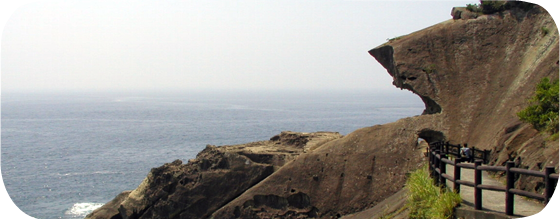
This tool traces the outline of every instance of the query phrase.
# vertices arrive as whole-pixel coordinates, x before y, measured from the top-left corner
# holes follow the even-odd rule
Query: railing
[[[434,143],[429,143],[430,147],[429,150],[439,149],[441,151],[445,154],[448,155],[453,155],[457,157],[461,157],[461,150],[462,146],[460,144],[456,145],[451,144],[448,142],[432,142]],[[469,148],[470,158],[469,162],[474,162],[475,159],[479,159],[482,160],[483,164],[488,164],[489,160],[490,150],[482,150],[478,149],[475,147],[470,147],[470,149],[466,143],[465,142],[464,147]]]
[[[458,159],[451,160],[447,158],[449,154],[456,155],[450,150],[445,148],[448,143],[439,142],[435,143],[431,143],[428,152],[430,173],[436,184],[440,186],[446,186],[446,180],[452,181],[454,192],[460,193],[460,185],[470,186],[474,188],[474,204],[476,210],[482,210],[482,190],[502,191],[505,192],[505,213],[508,215],[514,215],[514,195],[519,195],[543,201],[546,205],[554,192],[559,176],[555,171],[554,167],[549,166],[545,167],[544,171],[537,171],[518,168],[514,168],[514,162],[510,161],[506,162],[506,166],[482,166],[483,160],[478,158],[474,158],[474,163],[461,163]],[[514,188],[515,174],[527,175],[544,178],[545,190],[543,195]],[[504,171],[506,176],[506,186],[495,186],[482,184],[482,171]],[[474,169],[474,182],[466,181],[460,178],[462,168],[470,169]],[[452,177],[446,173],[446,164],[452,165],[454,173]],[[488,154],[481,156],[487,158]]]

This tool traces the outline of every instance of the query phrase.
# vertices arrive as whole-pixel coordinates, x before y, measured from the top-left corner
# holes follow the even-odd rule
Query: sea
[[[359,128],[392,122],[405,117],[420,115],[425,107],[419,97],[410,92],[395,90],[339,91],[181,91],[151,92],[31,92],[1,93],[1,171],[4,185],[12,201],[25,213],[36,218],[82,218],[123,191],[135,189],[147,175],[150,169],[178,159],[185,163],[208,145],[232,145],[267,140],[283,131],[311,132],[322,131],[334,131],[345,135]]]

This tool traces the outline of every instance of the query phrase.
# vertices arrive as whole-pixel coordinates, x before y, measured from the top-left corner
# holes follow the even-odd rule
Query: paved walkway
[[[485,190],[482,190],[482,206],[483,210],[501,213],[505,213],[505,192]],[[541,211],[546,206],[521,196],[515,195],[514,200],[514,212],[515,216],[524,217],[533,215]],[[474,188],[464,185],[460,185],[460,193],[463,200],[462,204],[474,208]],[[482,184],[501,186],[505,186],[504,184],[489,176],[486,171],[482,171]],[[462,168],[461,171],[461,179],[474,182],[474,170]],[[449,165],[446,165],[446,170],[447,174],[453,176],[453,166]],[[453,188],[453,183],[447,180],[447,184],[448,188]]]

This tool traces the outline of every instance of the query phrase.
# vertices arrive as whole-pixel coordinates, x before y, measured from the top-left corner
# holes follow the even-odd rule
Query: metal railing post
[[[545,168],[545,179],[544,177],[545,185],[545,204],[547,204],[552,196],[554,192],[556,183],[554,179],[550,178],[550,174],[554,173],[555,171],[554,167],[552,166],[548,166],[546,167]]]
[[[470,159],[472,160],[469,162],[474,162],[476,159],[476,147],[473,146],[471,150],[469,151],[471,154]]]
[[[509,170],[514,166],[514,162],[513,161],[509,161],[507,162],[506,163],[506,183],[505,210],[506,215],[513,215],[514,209],[514,194],[510,192],[510,189],[514,188],[514,173]]]
[[[430,150],[430,161],[429,165],[430,171],[430,177],[433,179],[435,179],[436,174],[435,169],[435,157],[434,152],[435,152],[434,150]]]
[[[441,162],[437,156],[438,155],[440,155],[440,150],[436,150],[434,156],[434,181],[436,185],[436,186],[440,186],[439,185],[440,180],[439,182],[440,173],[437,172],[437,168],[439,168]],[[441,168],[440,171],[441,173]]]
[[[457,166],[457,159],[455,159],[454,162],[454,180],[453,189],[456,193],[460,193],[460,184],[456,181],[461,179],[461,168]]]
[[[428,172],[430,173],[430,177],[433,177],[434,173],[433,174],[432,163],[433,162],[431,145],[428,145],[428,148],[426,149],[428,152]]]
[[[478,185],[482,184],[482,177],[481,170],[478,170],[478,166],[482,165],[480,160],[476,160],[474,163],[474,199],[475,209],[477,210],[481,210],[482,208],[482,189],[478,188]]]
[[[443,158],[446,158],[446,156],[444,152],[440,152],[440,157],[439,164],[440,172],[439,177],[440,187],[446,187],[446,178],[442,175],[446,173],[446,164],[443,160]]]

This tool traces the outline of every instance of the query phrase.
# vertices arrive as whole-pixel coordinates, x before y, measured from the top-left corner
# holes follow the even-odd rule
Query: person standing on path
[[[472,162],[471,159],[470,149],[464,145],[463,145],[461,149],[461,157],[463,161],[463,157],[467,162]]]

